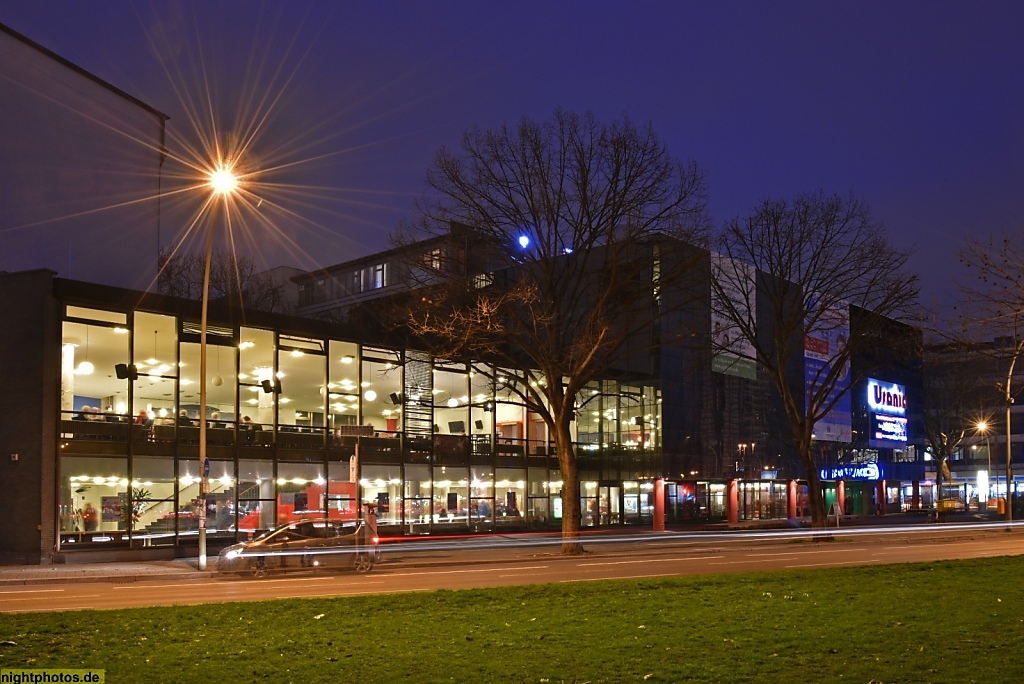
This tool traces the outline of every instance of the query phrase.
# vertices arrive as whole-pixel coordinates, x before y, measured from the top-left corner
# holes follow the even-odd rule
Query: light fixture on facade
[[[79,363],[74,372],[78,375],[88,375],[94,372],[94,365],[88,361],[89,349],[89,327],[86,325],[86,340],[85,359]]]

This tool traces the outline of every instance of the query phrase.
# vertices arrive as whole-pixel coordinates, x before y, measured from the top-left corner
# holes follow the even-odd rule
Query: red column
[[[734,479],[727,483],[726,497],[727,521],[733,524],[738,523],[738,481]]]
[[[791,520],[795,519],[797,517],[798,491],[798,484],[796,480],[789,480],[787,483],[787,518]]]
[[[837,501],[840,511],[844,512],[844,514],[846,510],[845,505],[845,481],[841,480],[837,480]]]
[[[653,531],[665,531],[665,483],[663,479],[659,478],[655,480],[654,499]]]
[[[912,510],[921,510],[920,481],[914,480],[912,484]]]
[[[885,512],[886,496],[886,480],[880,480],[877,485],[876,498],[878,506],[877,512],[881,514]]]

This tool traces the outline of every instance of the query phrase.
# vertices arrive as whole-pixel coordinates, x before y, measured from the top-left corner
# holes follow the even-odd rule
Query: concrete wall
[[[59,408],[60,383],[58,358],[60,341],[58,304],[52,296],[52,271],[39,270],[24,273],[0,274],[0,361],[3,368],[3,387],[0,393],[0,546],[0,563],[34,564],[51,562],[51,554],[55,547],[55,473],[58,448],[56,418]]]

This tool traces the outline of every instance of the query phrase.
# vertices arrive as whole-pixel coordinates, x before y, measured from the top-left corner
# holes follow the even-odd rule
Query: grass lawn
[[[0,615],[0,641],[15,642],[0,646],[0,668],[102,668],[108,682],[471,682],[797,682],[1022,682],[1024,673],[1024,559],[1011,557],[968,561],[646,580],[613,581],[394,595],[59,613]]]

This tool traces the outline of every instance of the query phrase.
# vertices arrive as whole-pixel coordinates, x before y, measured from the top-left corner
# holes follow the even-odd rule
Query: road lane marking
[[[830,563],[799,564],[793,565],[789,565],[783,566],[787,569],[796,568],[825,567],[832,567],[838,565],[860,565],[880,562],[876,560],[859,560],[857,561],[837,561]]]
[[[527,570],[548,569],[550,566],[545,565],[541,566],[534,566],[512,567],[462,570],[437,571],[417,572],[388,573],[388,577],[411,576],[441,575],[458,574],[479,573],[502,572]]]
[[[801,555],[825,554],[834,553],[859,552],[871,550],[866,548],[849,548],[807,551],[778,552],[774,553],[744,554],[747,557],[766,557],[768,558],[775,557]]]
[[[323,581],[337,578],[325,577],[296,577],[292,578],[264,579],[257,578],[255,579],[238,579],[226,581],[208,582],[190,582],[188,586],[193,587],[218,587],[237,586],[241,584],[267,584],[287,582],[292,583],[302,581]],[[148,589],[178,587],[183,586],[179,583],[175,584],[149,584],[138,583],[130,585],[117,585],[112,588],[117,589]]]
[[[691,556],[675,558],[614,561],[586,563],[580,563],[575,566],[577,567],[606,566],[647,563],[666,562],[678,562],[694,560],[705,560],[725,557],[721,555],[705,556],[695,557]]]
[[[46,597],[26,597],[24,598],[8,598],[4,599],[5,603],[7,602],[24,601],[31,601],[46,600]],[[75,596],[71,598],[80,598],[79,596]]]
[[[63,589],[43,589],[41,590],[30,590],[0,591],[0,594],[19,594],[32,593],[63,592],[67,590]]]
[[[626,576],[618,576],[606,578],[602,577],[594,578],[578,578],[559,580],[558,583],[590,582],[603,581],[610,581],[630,579],[646,579],[660,577],[678,577],[678,573],[653,573],[649,574]]]

